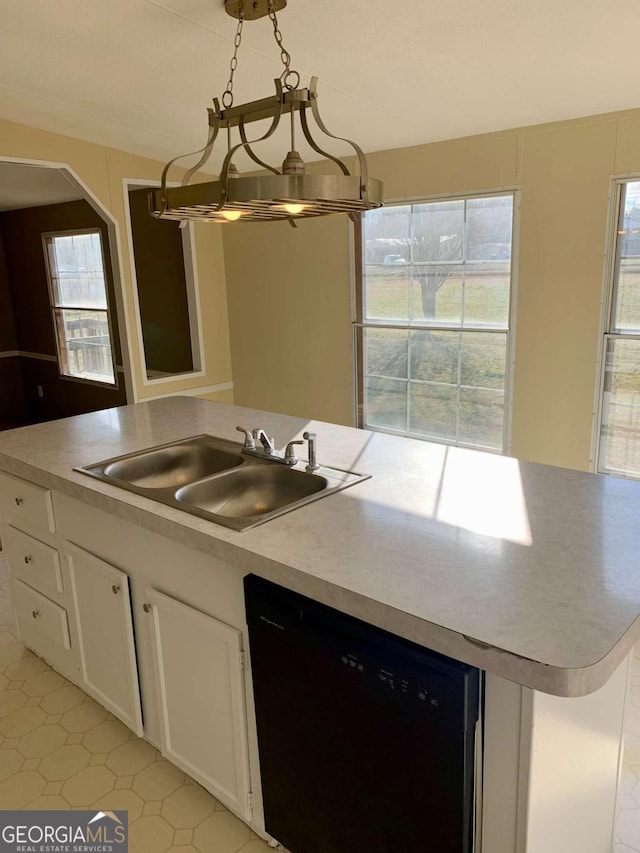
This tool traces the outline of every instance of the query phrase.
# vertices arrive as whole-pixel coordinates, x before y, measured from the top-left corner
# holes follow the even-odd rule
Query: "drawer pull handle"
[[[24,499],[21,497],[15,497],[15,502],[16,506],[20,506],[24,503]]]
[[[37,619],[40,615],[40,611],[36,609],[32,611],[32,615],[33,619]]]
[[[143,609],[145,613],[150,613],[152,608],[151,609],[151,605],[148,603],[144,603],[143,605]]]
[[[33,562],[33,557],[30,555],[26,555],[24,558],[24,562],[25,564],[29,564]]]
[[[120,585],[115,584],[113,585],[112,586],[112,591],[114,594],[118,594],[119,593],[121,589]]]

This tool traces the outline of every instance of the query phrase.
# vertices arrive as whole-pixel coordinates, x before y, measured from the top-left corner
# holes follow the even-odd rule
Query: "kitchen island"
[[[65,538],[101,558],[108,556],[94,524],[95,547],[72,532],[74,515],[104,519],[104,530],[122,523],[172,542],[224,567],[240,581],[250,571],[414,642],[481,668],[487,673],[482,850],[486,853],[606,852],[610,849],[628,655],[640,634],[640,524],[640,485],[626,481],[523,462],[510,458],[180,397],[98,412],[0,434],[0,471],[53,492],[55,517],[69,519]],[[241,534],[75,472],[74,467],[204,433],[237,441],[236,425],[264,428],[280,449],[308,429],[317,432],[319,463],[372,475],[369,479]],[[144,735],[154,740],[152,715],[148,732],[146,711]],[[254,826],[260,829],[259,803]]]

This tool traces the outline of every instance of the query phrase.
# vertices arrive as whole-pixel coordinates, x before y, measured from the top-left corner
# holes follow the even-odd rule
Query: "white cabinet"
[[[204,786],[224,804],[248,820],[252,818],[245,705],[242,639],[242,632],[154,590],[148,590],[145,608],[151,618],[158,698],[161,712],[162,753]]]
[[[124,573],[69,542],[66,546],[78,635],[81,670],[81,686],[137,734],[142,735],[142,720],[128,578]]]

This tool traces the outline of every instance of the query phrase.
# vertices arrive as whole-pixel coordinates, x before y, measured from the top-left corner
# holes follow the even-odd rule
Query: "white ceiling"
[[[319,105],[330,131],[355,139],[367,152],[640,106],[638,35],[640,31],[640,0],[383,0],[291,0],[279,16],[285,43],[306,84],[310,74],[320,77]],[[206,133],[206,106],[224,90],[237,22],[225,14],[222,0],[64,0],[37,3],[0,0],[0,117],[164,160],[202,146]],[[268,96],[281,69],[269,19],[246,23],[235,85],[236,103]],[[271,157],[282,158],[282,144],[271,148]]]
[[[62,169],[55,168],[32,166],[0,161],[0,211],[12,210],[73,201],[85,198],[84,193]]]

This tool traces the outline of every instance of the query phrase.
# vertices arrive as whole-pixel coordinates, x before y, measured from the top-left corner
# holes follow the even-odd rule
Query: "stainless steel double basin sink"
[[[360,482],[370,476],[322,466],[312,473],[304,470],[304,462],[292,467],[273,461],[243,454],[241,444],[217,437],[203,434],[78,468],[76,470],[129,491],[239,531],[248,529],[313,501]]]

